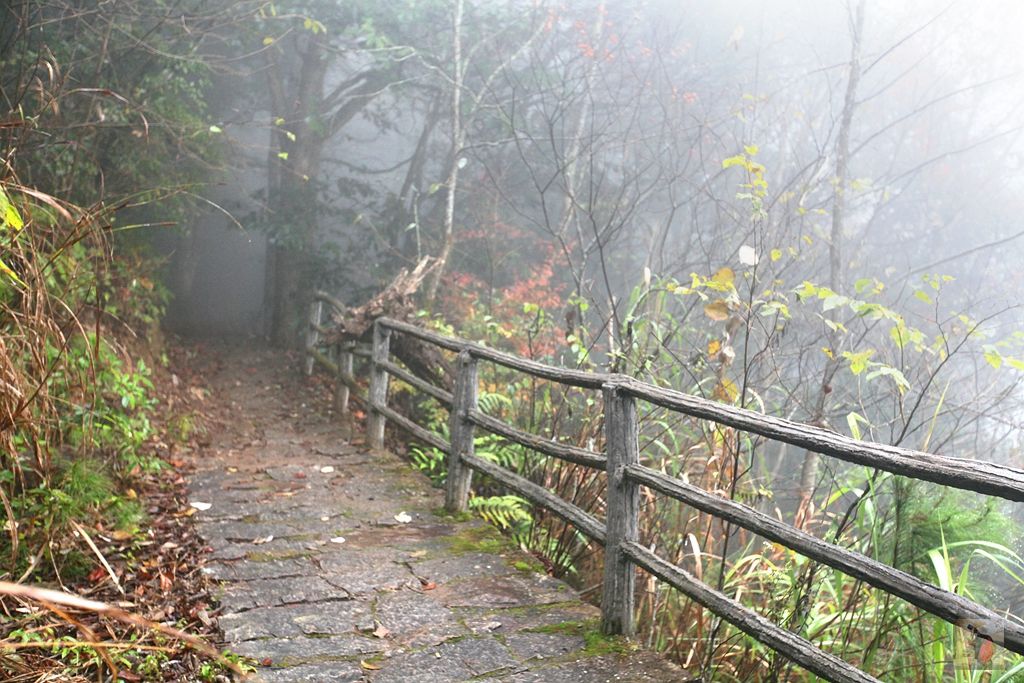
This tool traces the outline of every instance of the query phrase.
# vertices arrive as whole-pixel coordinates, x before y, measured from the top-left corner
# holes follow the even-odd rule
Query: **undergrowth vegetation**
[[[801,487],[803,455],[729,428],[692,420],[649,406],[641,406],[641,451],[644,464],[779,517],[810,532],[998,610],[1024,586],[1024,561],[1015,545],[1021,529],[1000,501],[854,466],[818,463],[809,489]],[[769,618],[855,664],[891,681],[1013,681],[1024,675],[1024,660],[856,579],[664,497],[646,494],[641,503],[642,544]],[[770,414],[787,414],[795,398],[770,385],[788,370],[777,365],[769,375],[761,349],[738,368],[721,350],[724,345],[765,345],[794,317],[816,314],[824,298],[806,281],[788,293],[777,279],[774,298],[787,308],[745,301],[744,289],[758,286],[753,267],[741,275],[728,268],[685,284],[647,282],[634,291],[628,318],[630,341],[604,362],[640,378]],[[958,431],[957,421],[945,419],[949,374],[955,373],[956,353],[988,342],[979,325],[965,325],[959,330],[909,330],[901,315],[876,300],[850,302],[855,314],[844,323],[843,332],[884,320],[897,334],[885,334],[871,354],[849,353],[831,378],[832,389],[849,411],[849,430],[857,437],[877,436],[875,425],[894,423],[880,397],[904,407],[894,418],[916,426],[917,446],[983,438],[978,431]],[[690,670],[703,670],[714,681],[804,680],[807,674],[669,587],[641,573],[637,620],[644,643],[667,653]],[[555,386],[488,363],[480,363],[480,410],[533,433],[598,451],[603,447],[601,398],[585,391]],[[551,571],[588,590],[601,582],[600,548],[556,517],[486,480],[476,480],[469,508],[508,533],[520,547],[540,558]],[[539,484],[596,516],[603,517],[605,476],[601,473],[546,457],[478,429],[474,452]],[[525,306],[520,319],[497,324],[482,308],[463,310],[461,336],[524,354],[523,343],[508,330],[537,329],[538,308]],[[540,360],[597,369],[584,338],[565,339],[557,353],[533,355]],[[428,448],[413,448],[412,461],[440,486],[445,476],[444,455]],[[919,362],[885,363],[886,343],[898,347],[902,334],[918,339]],[[448,414],[426,399],[420,413],[434,429],[447,434]],[[706,348],[684,360],[671,340],[704,337]],[[993,385],[1017,381],[992,363],[988,369]],[[558,331],[548,319],[542,333],[556,339]],[[449,334],[454,330],[434,319],[430,323]],[[937,339],[929,352],[925,339]]]
[[[146,600],[146,581],[170,582],[178,567],[155,552],[152,517],[175,503],[168,444],[186,442],[198,427],[160,402],[170,376],[159,326],[171,296],[159,277],[165,263],[151,254],[137,228],[153,224],[169,226],[186,215],[188,187],[215,155],[214,147],[194,134],[204,114],[205,66],[167,54],[134,59],[132,51],[145,49],[132,32],[154,31],[163,20],[157,13],[100,6],[87,10],[73,4],[12,3],[0,9],[0,277],[0,501],[4,526],[0,535],[0,578],[7,582],[88,592],[95,597]],[[173,661],[182,639],[81,612],[15,599],[6,592],[1,600],[0,637],[12,644],[40,644],[35,652],[20,647],[0,657],[0,675],[25,680],[50,676],[126,676],[130,680],[165,680],[187,668]],[[211,681],[225,669],[215,658],[195,666],[190,675]],[[176,39],[194,40],[184,28],[161,35],[161,46],[173,52]],[[195,625],[195,615],[180,614],[168,623]],[[94,646],[96,629],[117,643]],[[166,502],[143,501],[144,490],[166,498]],[[126,597],[123,584],[130,584],[138,592]]]

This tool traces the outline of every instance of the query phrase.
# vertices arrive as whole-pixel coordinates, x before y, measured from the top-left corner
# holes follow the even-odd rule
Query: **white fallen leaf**
[[[320,519],[322,521],[329,521],[329,516],[321,516]]]
[[[274,535],[270,535],[263,537],[258,537],[251,542],[255,545],[260,545],[268,543],[274,539]]]
[[[333,543],[338,544],[342,544],[346,542],[345,538],[341,536],[337,536],[330,539],[330,542]]]
[[[204,511],[209,510],[213,504],[205,502],[194,501],[190,503],[191,507],[197,509],[195,510]]]
[[[320,472],[325,474],[334,472],[334,467],[332,466],[325,466],[320,468]]]
[[[400,523],[405,524],[412,522],[412,517],[408,514],[403,511],[394,516],[394,519]]]
[[[380,639],[386,638],[390,633],[389,629],[378,623],[376,628],[372,633],[373,636]]]
[[[740,263],[746,266],[756,266],[759,260],[758,256],[754,248],[748,245],[742,245],[738,252],[738,256]]]

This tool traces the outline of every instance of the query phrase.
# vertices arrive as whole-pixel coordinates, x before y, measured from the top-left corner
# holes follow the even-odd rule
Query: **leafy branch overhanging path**
[[[442,682],[481,679],[504,681],[676,681],[686,678],[678,669],[651,653],[631,650],[623,642],[596,637],[597,609],[583,603],[569,586],[535,571],[531,559],[511,549],[494,530],[478,521],[458,521],[440,514],[444,497],[397,455],[366,449],[358,436],[346,441],[342,428],[328,418],[282,357],[268,351],[226,351],[209,377],[226,408],[226,427],[200,459],[189,490],[199,528],[213,550],[208,571],[221,582],[222,626],[229,649],[260,662],[258,676],[269,683],[300,681]]]

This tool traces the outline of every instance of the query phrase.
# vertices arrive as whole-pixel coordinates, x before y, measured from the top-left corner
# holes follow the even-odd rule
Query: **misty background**
[[[1024,4],[1009,1],[793,0],[662,1],[432,0],[261,2],[234,0],[145,3],[14,3],[0,31],[6,109],[36,117],[19,130],[18,182],[108,213],[110,244],[155,252],[171,295],[162,327],[181,335],[301,350],[312,293],[322,289],[353,307],[366,302],[403,271],[428,263],[431,271],[418,293],[418,323],[548,363],[625,374],[665,387],[886,444],[1022,467],[1024,187],[1024,59],[1018,47]],[[964,572],[955,590],[1012,615],[1022,608],[1019,510],[1005,503],[836,462],[646,406],[641,410],[644,463],[937,583]],[[945,660],[922,664],[934,641],[947,642],[917,610],[891,607],[888,597],[682,506],[661,502],[645,507],[644,542],[811,639],[831,641],[852,661],[889,674],[945,670]],[[641,604],[646,642],[688,664],[713,661],[725,647],[738,681],[770,659],[773,681],[785,669],[748,640],[728,640],[694,603],[650,585]],[[480,383],[494,414],[546,437],[596,449],[603,438],[596,399],[492,371]],[[523,545],[583,587],[598,573],[591,546],[524,502],[504,501],[526,516]],[[599,516],[605,503],[587,476],[490,443],[525,475]],[[400,395],[404,407],[443,431],[439,410]],[[412,447],[424,470],[440,456]],[[971,647],[950,634],[961,660]],[[73,97],[47,98],[58,87]]]

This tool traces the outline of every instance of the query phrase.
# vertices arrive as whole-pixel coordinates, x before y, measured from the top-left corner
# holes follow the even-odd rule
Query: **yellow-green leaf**
[[[739,395],[739,389],[735,383],[724,376],[714,389],[714,397],[719,400],[729,402],[734,402]]]
[[[756,156],[759,151],[759,145],[745,145],[744,149],[747,155],[752,156]]]
[[[847,351],[842,354],[849,362],[850,366],[850,370],[854,375],[858,375],[865,371],[869,364],[869,359],[874,353],[873,348],[865,351],[855,353]]]
[[[781,259],[783,254],[781,250],[776,248],[771,250],[770,255],[771,259],[773,262],[777,261]]]
[[[1024,361],[1016,358],[1010,357],[1004,357],[1005,362],[1009,365],[1015,369],[1020,371],[1024,371]]]
[[[735,275],[734,271],[729,267],[724,267],[720,269],[711,277],[711,281],[718,284],[726,286],[734,284]]]
[[[998,349],[991,345],[985,345],[983,349],[985,361],[994,368],[998,369],[1002,366],[1004,358]]]
[[[722,165],[723,169],[727,169],[734,166],[742,166],[746,168],[748,164],[748,160],[742,155],[735,155],[737,156],[730,157],[723,160]]]
[[[6,275],[19,284],[25,287],[25,284],[11,268],[2,260],[0,260],[0,272]]]
[[[2,223],[0,227],[5,227],[17,232],[21,230],[24,226],[24,222],[20,214],[16,208],[10,201],[6,193],[0,187],[0,216],[2,216]]]

